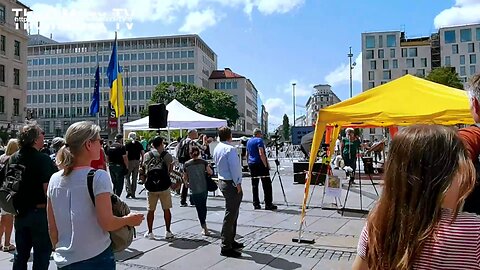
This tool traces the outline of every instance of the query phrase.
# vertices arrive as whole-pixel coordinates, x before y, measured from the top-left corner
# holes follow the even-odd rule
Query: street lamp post
[[[129,88],[128,90],[129,84],[129,78],[128,74],[129,70],[127,67],[124,67],[124,69],[126,73],[126,108],[127,106],[126,115],[126,120],[128,123],[129,119],[129,114],[130,110],[129,105]]]
[[[293,126],[295,126],[295,119],[296,115],[295,110],[295,89],[296,83],[292,83],[293,93],[293,99],[292,97],[293,101]]]
[[[352,48],[350,45],[349,50],[349,54],[347,55],[349,58],[349,69],[350,81],[349,79],[350,87],[350,99],[353,96],[352,91],[352,71],[355,65],[355,63],[354,62],[352,66],[352,59],[353,55],[352,52]]]

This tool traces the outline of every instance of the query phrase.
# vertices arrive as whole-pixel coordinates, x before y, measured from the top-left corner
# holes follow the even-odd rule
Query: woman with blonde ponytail
[[[65,136],[65,144],[59,151],[56,158],[57,165],[63,169],[52,176],[49,183],[47,197],[48,195],[47,209],[50,239],[55,250],[53,257],[59,269],[115,269],[115,264],[110,237],[108,232],[116,230],[126,225],[133,226],[139,226],[143,219],[143,214],[132,213],[123,217],[117,217],[113,215],[110,197],[112,193],[112,183],[108,173],[103,170],[97,170],[94,175],[93,182],[93,192],[95,196],[95,207],[90,197],[87,186],[87,176],[91,169],[91,161],[99,158],[101,146],[100,141],[100,128],[91,122],[83,121],[72,124],[67,130]]]

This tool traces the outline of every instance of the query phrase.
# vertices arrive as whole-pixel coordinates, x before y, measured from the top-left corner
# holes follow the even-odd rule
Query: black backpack
[[[4,211],[13,215],[18,215],[23,210],[22,203],[25,201],[21,199],[22,191],[23,176],[25,172],[26,167],[23,165],[17,162],[19,158],[19,154],[18,152],[14,154],[16,158],[10,158],[3,163],[0,172],[0,206]]]
[[[167,190],[172,184],[170,178],[167,164],[164,162],[164,158],[168,152],[165,149],[160,155],[160,157],[155,157],[152,151],[148,152],[151,159],[145,164],[146,176],[145,188],[151,192],[155,192]]]
[[[183,164],[187,161],[191,159],[190,154],[190,143],[193,141],[184,139],[184,140],[181,141],[177,152],[177,156],[179,163]]]

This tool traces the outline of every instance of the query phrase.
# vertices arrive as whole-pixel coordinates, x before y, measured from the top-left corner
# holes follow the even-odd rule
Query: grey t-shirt
[[[51,201],[56,224],[58,231],[58,240],[53,257],[58,267],[62,267],[77,262],[92,258],[98,255],[110,246],[111,242],[109,232],[103,230],[98,222],[96,212],[87,187],[87,174],[92,168],[88,167],[76,168],[67,176],[62,176],[63,170],[53,174],[49,182],[47,196]],[[97,170],[93,180],[93,191],[95,196],[104,193],[112,193],[112,183],[109,174],[103,170]]]
[[[206,175],[206,166],[209,164],[205,160],[201,159],[191,159],[186,162],[184,167],[188,177],[189,181],[189,186],[192,190],[192,194],[196,194],[200,193],[207,192]]]

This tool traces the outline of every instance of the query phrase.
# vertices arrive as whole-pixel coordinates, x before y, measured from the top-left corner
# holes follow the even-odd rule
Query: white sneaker
[[[165,234],[165,239],[173,239],[174,238],[174,234],[168,231],[166,231]]]
[[[150,233],[147,231],[144,235],[144,237],[148,239],[153,240],[155,239],[155,235],[152,233],[154,232]]]
[[[202,229],[202,235],[205,236],[210,236],[210,234],[209,230],[205,228],[206,229]]]

